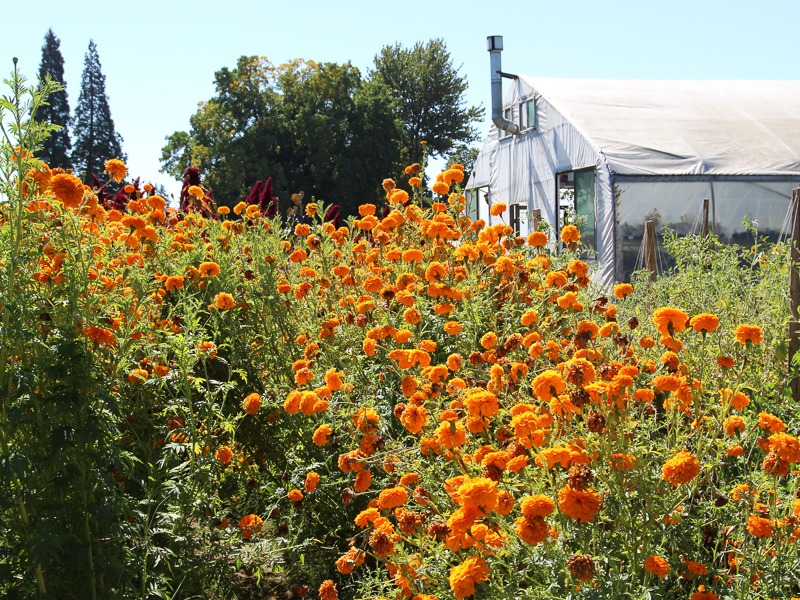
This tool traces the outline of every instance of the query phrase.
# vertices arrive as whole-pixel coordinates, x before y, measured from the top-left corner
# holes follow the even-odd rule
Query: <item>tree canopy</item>
[[[275,192],[284,208],[291,193],[303,191],[307,199],[313,196],[329,204],[340,204],[344,214],[355,214],[357,205],[382,198],[381,181],[411,162],[422,162],[420,141],[426,139],[434,154],[447,154],[458,143],[468,143],[476,137],[471,125],[481,113],[479,108],[465,108],[463,97],[467,81],[457,73],[440,39],[407,50],[398,46],[385,48],[376,59],[376,69],[365,78],[353,64],[321,63],[297,59],[276,67],[266,57],[240,56],[235,68],[224,67],[215,73],[215,96],[201,104],[190,120],[190,131],[178,131],[169,136],[162,152],[162,171],[180,179],[187,166],[198,167],[218,203],[231,205],[245,198],[255,182],[271,177]],[[411,68],[408,78],[401,77],[397,69]],[[420,85],[412,84],[416,72],[422,77]]]
[[[98,52],[94,42],[90,41],[88,50],[85,56],[80,93],[75,114],[75,126],[74,131],[75,143],[72,155],[72,162],[77,174],[81,174],[85,182],[89,182],[93,173],[98,174],[102,173],[104,163],[111,158],[125,158],[122,152],[122,138],[115,130],[105,89],[105,77],[102,73]]]
[[[408,162],[419,162],[422,155],[421,142],[426,141],[429,152],[436,157],[446,155],[459,143],[469,143],[478,139],[473,124],[482,118],[483,108],[466,106],[464,95],[468,87],[467,79],[459,74],[459,68],[455,67],[443,40],[435,39],[425,43],[419,42],[409,49],[398,44],[383,47],[374,60],[375,68],[371,75],[372,79],[387,86],[398,103],[398,115],[403,122],[403,158]]]
[[[190,120],[191,131],[172,133],[162,151],[163,171],[179,177],[188,166],[196,166],[205,174],[205,184],[213,190],[218,203],[231,204],[243,199],[256,181],[272,177],[275,193],[284,202],[292,192],[304,191],[306,197],[317,196],[327,203],[338,203],[346,213],[353,213],[358,204],[378,197],[381,179],[399,165],[398,144],[401,126],[393,114],[394,105],[386,89],[362,78],[359,70],[350,64],[318,63],[298,59],[275,68],[265,57],[240,57],[234,69],[223,68],[215,74],[216,96],[202,104]]]
[[[61,84],[61,89],[49,95],[47,99],[48,103],[39,110],[36,116],[38,121],[45,122],[59,126],[43,143],[42,148],[37,152],[37,156],[46,162],[52,167],[67,168],[71,167],[70,154],[72,146],[69,134],[70,112],[64,78],[64,60],[60,50],[60,41],[50,28],[45,37],[45,42],[42,48],[42,57],[39,69],[39,77],[42,81],[48,76],[54,81]]]

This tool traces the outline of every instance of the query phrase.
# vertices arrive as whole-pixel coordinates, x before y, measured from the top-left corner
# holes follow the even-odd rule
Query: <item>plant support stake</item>
[[[798,333],[800,326],[798,320],[800,316],[800,249],[798,245],[800,241],[800,188],[793,188],[791,207],[792,217],[791,252],[790,285],[790,304],[791,316],[789,326],[788,373],[792,376],[792,366],[794,357],[800,346],[800,337]],[[800,377],[794,376],[790,383],[794,402],[800,401]]]

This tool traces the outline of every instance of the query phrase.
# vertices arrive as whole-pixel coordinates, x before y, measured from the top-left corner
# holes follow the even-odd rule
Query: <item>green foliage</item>
[[[469,178],[480,151],[477,147],[466,144],[457,144],[449,154],[447,159],[446,168],[450,168],[454,164],[460,164],[464,167],[465,179]]]
[[[733,335],[733,328],[740,323],[759,323],[765,331],[764,348],[773,356],[766,364],[772,368],[763,369],[763,365],[758,365],[759,373],[755,376],[760,388],[771,396],[770,404],[787,392],[788,379],[787,346],[789,314],[789,252],[787,243],[770,244],[751,228],[754,243],[749,247],[723,244],[712,234],[704,238],[695,234],[680,236],[668,229],[664,229],[663,247],[674,267],[654,282],[649,281],[650,272],[640,271],[632,276],[635,292],[631,298],[631,305],[635,307],[634,316],[643,321],[659,306],[671,305],[680,306],[691,315],[707,312],[718,316],[725,332],[730,339]],[[705,348],[715,360],[723,348]]]
[[[236,69],[223,68],[215,74],[216,96],[202,104],[190,121],[192,131],[172,133],[162,151],[163,171],[179,178],[188,166],[197,166],[205,175],[205,184],[213,190],[216,202],[231,206],[244,199],[254,182],[272,177],[275,194],[285,202],[291,193],[303,191],[307,197],[317,196],[330,204],[339,204],[345,213],[355,214],[355,200],[377,199],[380,189],[376,182],[398,166],[397,141],[399,137],[399,125],[393,114],[393,104],[386,89],[361,79],[358,69],[349,64],[319,63],[296,60],[275,68],[265,57],[240,57]]]
[[[403,123],[403,143],[401,155],[405,163],[422,162],[423,152],[419,142],[426,141],[432,156],[446,155],[459,143],[470,143],[478,138],[473,126],[483,115],[483,108],[466,106],[464,96],[469,84],[464,76],[459,75],[459,67],[455,67],[442,39],[435,39],[424,43],[418,42],[410,49],[398,44],[383,47],[374,60],[375,68],[370,74],[372,79],[387,86],[398,101],[398,115]]]
[[[275,195],[282,199],[284,208],[289,195],[303,190],[306,198],[314,197],[342,207],[344,215],[355,214],[358,203],[378,201],[384,196],[377,182],[413,162],[423,163],[427,150],[419,143],[425,140],[432,155],[453,154],[468,161],[474,152],[466,146],[477,138],[472,125],[481,117],[481,109],[463,105],[467,82],[454,65],[441,39],[407,49],[400,46],[385,47],[375,59],[375,70],[365,79],[353,65],[297,60],[275,67],[265,57],[240,57],[235,68],[224,67],[215,74],[215,96],[204,102],[190,120],[190,130],[172,133],[162,151],[162,171],[180,179],[188,166],[199,167],[217,203],[232,206],[244,199],[255,182],[272,176]]]
[[[105,89],[105,77],[102,72],[96,45],[91,40],[84,61],[80,92],[74,118],[74,132],[75,142],[71,158],[76,172],[82,175],[84,182],[90,183],[92,175],[101,175],[106,161],[113,158],[126,159],[122,151],[122,138],[115,130]]]

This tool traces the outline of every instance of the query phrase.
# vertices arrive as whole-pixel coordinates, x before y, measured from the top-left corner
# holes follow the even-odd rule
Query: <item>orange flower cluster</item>
[[[747,535],[772,550],[799,538],[797,506],[771,489],[742,491],[731,484],[745,469],[743,456],[754,457],[759,481],[789,481],[800,456],[795,422],[769,413],[749,414],[764,401],[739,378],[764,336],[760,327],[740,324],[732,338],[715,314],[662,306],[640,322],[626,306],[636,295],[631,284],[618,284],[610,294],[587,294],[592,269],[576,253],[560,257],[543,230],[523,238],[498,218],[486,223],[468,218],[458,187],[465,174],[456,165],[436,178],[434,203],[421,203],[422,191],[385,179],[386,203],[362,205],[351,229],[326,222],[321,203],[297,212],[308,221],[276,227],[244,203],[214,219],[169,211],[163,198],[134,191],[125,212],[93,208],[92,193],[65,174],[37,175],[57,208],[79,220],[92,254],[88,293],[98,317],[78,323],[82,343],[103,357],[125,352],[123,373],[112,392],[148,397],[150,411],[166,397],[194,394],[174,432],[163,422],[160,445],[180,446],[223,482],[209,506],[229,506],[246,541],[261,533],[264,520],[278,502],[288,528],[355,514],[351,545],[343,542],[335,568],[344,576],[357,577],[364,562],[384,564],[400,598],[465,597],[492,594],[488,582],[524,553],[534,571],[538,558],[547,557],[547,569],[561,568],[572,595],[576,581],[605,586],[598,575],[673,579],[670,575],[722,585],[746,570],[735,555]],[[71,273],[68,250],[41,236],[35,285],[50,290]],[[648,549],[627,563],[600,561],[603,544],[633,534],[639,526],[648,526]],[[551,238],[574,250],[580,241],[580,229],[570,224]],[[704,343],[729,353],[698,365],[691,352]],[[339,597],[332,579],[319,586],[319,598]],[[673,540],[703,538],[702,548],[675,548]],[[124,167],[110,161],[105,168],[112,178],[125,177]],[[732,558],[726,569],[704,547]],[[508,205],[496,201],[490,214],[502,216]],[[700,513],[716,501],[713,521]],[[191,186],[188,193],[204,198],[202,186]],[[230,491],[248,489],[247,501]],[[699,589],[695,598],[715,596]]]

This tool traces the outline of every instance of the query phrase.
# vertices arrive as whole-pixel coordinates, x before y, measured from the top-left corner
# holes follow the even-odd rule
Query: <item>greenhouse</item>
[[[743,222],[750,219],[761,234],[776,239],[784,229],[793,188],[800,186],[800,81],[633,81],[550,79],[503,75],[511,79],[503,99],[501,118],[496,117],[466,185],[469,216],[492,222],[488,207],[497,202],[508,203],[509,211],[502,216],[523,236],[532,229],[533,215],[538,214],[555,232],[574,211],[589,255],[597,261],[596,279],[604,284],[628,279],[637,264],[646,220],[654,220],[659,230],[666,226],[680,233],[697,232],[704,199],[708,199],[710,229],[725,243],[753,241]]]

